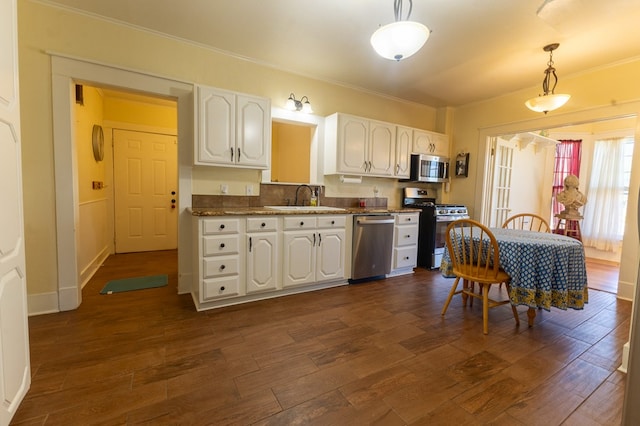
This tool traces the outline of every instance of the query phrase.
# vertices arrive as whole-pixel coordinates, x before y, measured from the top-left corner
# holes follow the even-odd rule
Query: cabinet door
[[[233,93],[206,87],[198,87],[198,130],[196,140],[195,164],[235,164],[235,159],[236,134],[235,130],[236,124],[236,116],[235,97]]]
[[[393,176],[395,169],[395,160],[396,130],[394,125],[387,123],[374,121],[370,121],[369,126],[369,156],[367,166],[367,173],[372,175],[383,176]]]
[[[318,230],[317,261],[316,280],[321,281],[344,278],[345,274],[345,229],[330,229],[322,230]]]
[[[277,233],[252,233],[247,235],[247,255],[246,259],[247,263],[246,290],[247,294],[264,291],[277,289],[277,257],[278,253],[277,246]]]
[[[433,153],[438,156],[449,157],[449,139],[447,135],[443,134],[432,134],[432,143],[434,147]]]
[[[412,144],[412,134],[413,130],[410,128],[397,125],[395,157],[395,169],[394,173],[397,178],[410,178],[410,159]]]
[[[337,157],[337,170],[342,173],[364,174],[367,169],[369,136],[369,120],[344,115],[340,115],[338,119]]]
[[[270,102],[266,99],[242,95],[237,95],[237,125],[236,154],[234,158],[239,165],[261,168],[267,168],[269,164],[271,144],[271,133]]]
[[[413,129],[412,148],[413,153],[429,154],[433,154],[433,146],[431,138],[431,134],[425,131],[417,129]]]
[[[314,282],[316,265],[315,247],[317,237],[315,232],[311,231],[290,231],[284,233],[283,248],[284,263],[283,268],[283,286],[287,287]]]

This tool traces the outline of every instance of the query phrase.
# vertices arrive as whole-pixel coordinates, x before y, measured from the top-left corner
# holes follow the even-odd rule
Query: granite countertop
[[[413,208],[393,208],[385,207],[363,208],[357,207],[349,208],[345,208],[341,210],[314,210],[311,208],[308,210],[278,210],[265,207],[222,207],[218,208],[190,208],[192,216],[216,216],[239,215],[299,215],[318,214],[329,215],[344,214],[348,215],[357,214],[371,214],[394,213],[418,213],[422,210]]]

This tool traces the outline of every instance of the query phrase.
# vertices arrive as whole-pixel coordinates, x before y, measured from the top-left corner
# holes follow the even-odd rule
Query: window
[[[596,140],[594,146],[593,163],[587,188],[587,202],[584,208],[583,217],[583,241],[586,246],[605,251],[615,252],[619,250],[624,233],[626,211],[628,199],[630,178],[634,141],[632,137],[616,137]]]
[[[572,174],[579,178],[581,155],[581,140],[560,140],[556,147],[553,184],[552,191],[552,218],[563,210],[563,206],[556,201],[556,195],[563,190],[564,180],[567,176]]]

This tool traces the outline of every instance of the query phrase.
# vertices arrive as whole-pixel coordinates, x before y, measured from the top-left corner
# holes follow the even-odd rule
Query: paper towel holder
[[[362,176],[351,176],[341,175],[340,178],[340,182],[344,183],[357,184],[361,184],[362,182]]]

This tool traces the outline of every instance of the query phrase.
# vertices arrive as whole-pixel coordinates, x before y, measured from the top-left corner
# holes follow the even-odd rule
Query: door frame
[[[191,214],[192,198],[191,185],[193,157],[194,117],[193,84],[90,61],[52,54],[51,58],[52,76],[54,163],[56,210],[57,275],[58,281],[57,307],[59,311],[73,310],[79,306],[82,300],[80,275],[77,260],[78,243],[77,226],[79,216],[78,199],[78,171],[75,153],[74,122],[72,101],[75,91],[75,84],[86,84],[171,98],[177,101],[178,117],[178,294],[186,293],[190,291],[192,274],[191,257]]]
[[[539,116],[538,118],[511,123],[492,126],[479,129],[477,145],[478,149],[477,158],[478,176],[483,177],[475,181],[475,206],[481,206],[480,219],[481,223],[487,223],[490,212],[486,211],[484,202],[491,188],[488,184],[487,172],[491,160],[490,151],[490,138],[506,134],[511,134],[550,129],[603,121],[632,117],[636,117],[636,129],[635,136],[636,140],[640,140],[640,101],[632,101],[551,116]],[[625,236],[623,241],[622,254],[617,296],[626,300],[633,300],[635,292],[635,284],[638,278],[638,270],[633,264],[637,262],[638,248],[638,225],[636,220],[638,201],[638,183],[640,179],[634,174],[640,174],[640,168],[636,167],[632,169],[632,176],[625,227]],[[640,150],[634,150],[634,164],[640,163]]]

